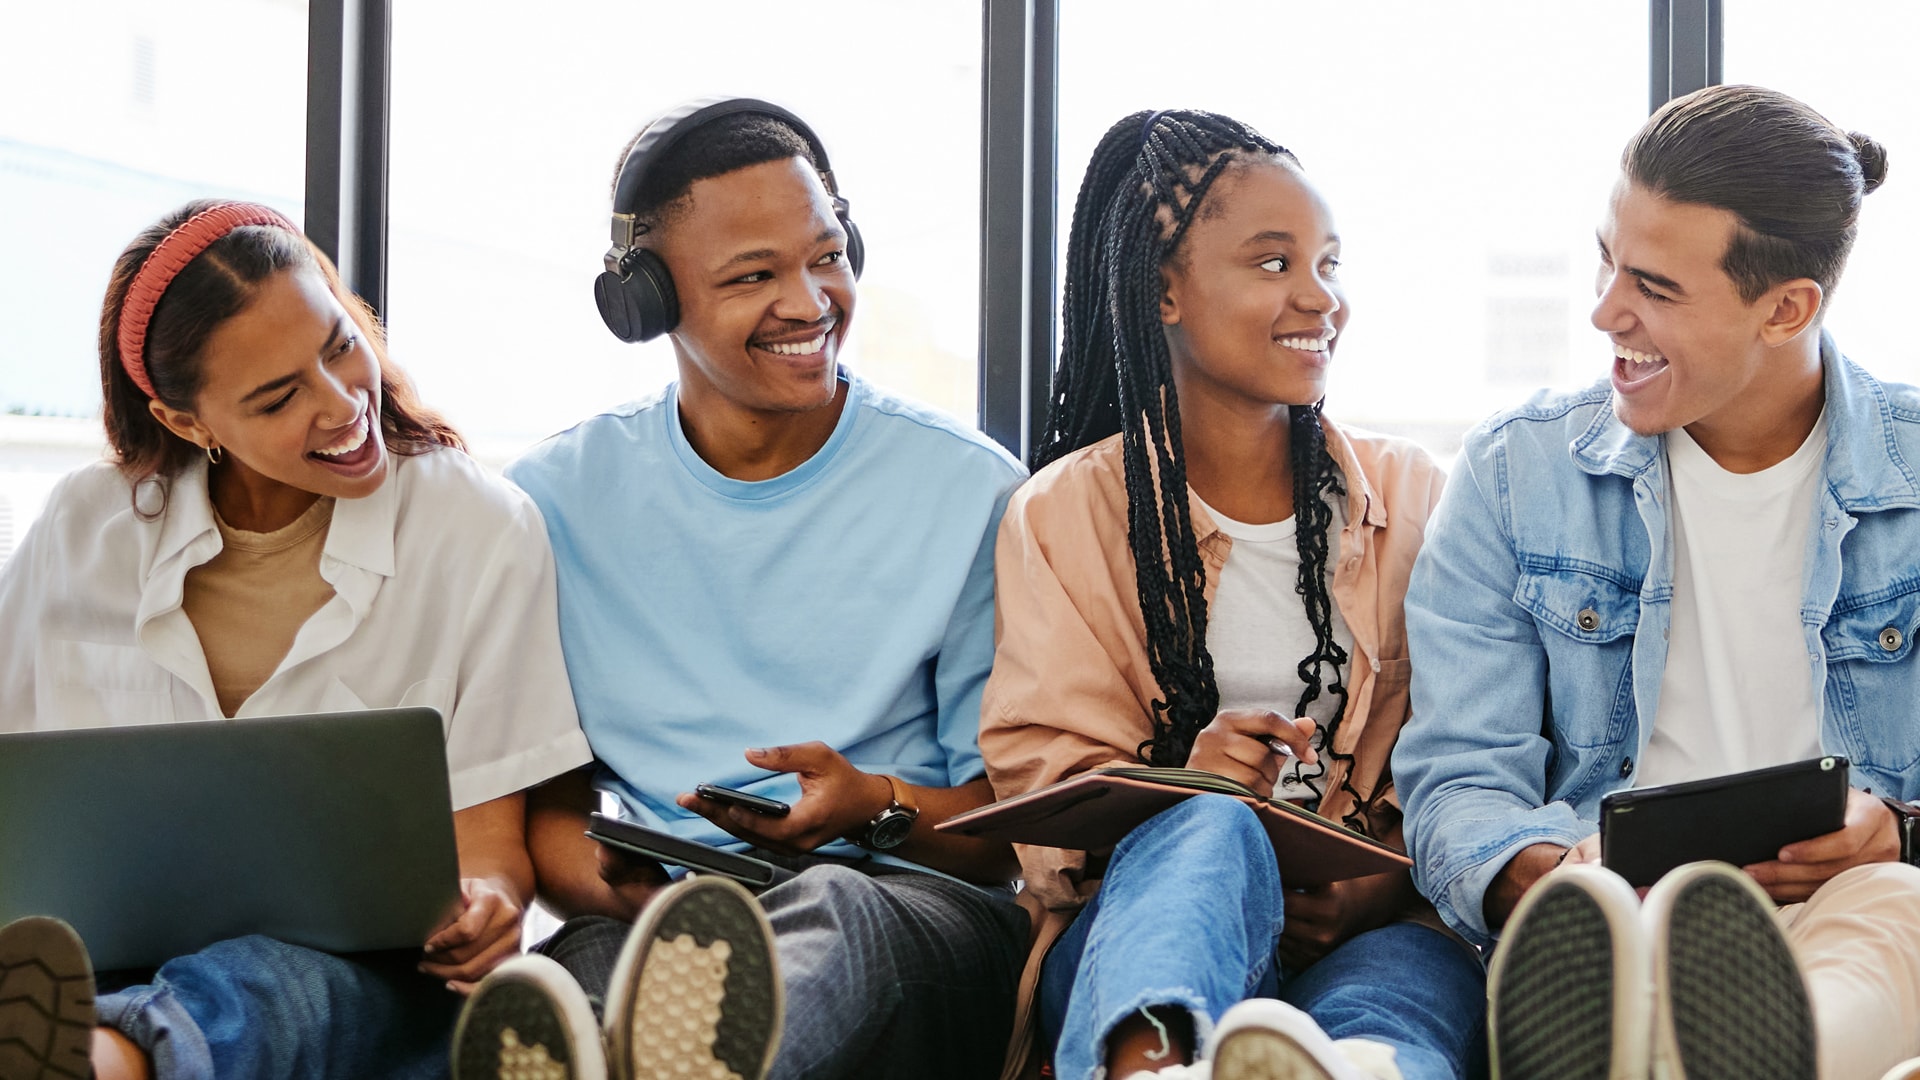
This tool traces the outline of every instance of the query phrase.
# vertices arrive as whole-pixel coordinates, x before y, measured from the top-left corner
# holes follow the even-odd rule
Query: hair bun
[[[1862,170],[1865,193],[1871,193],[1881,186],[1887,173],[1887,154],[1885,148],[1870,136],[1857,132],[1850,132],[1847,136],[1853,147]]]

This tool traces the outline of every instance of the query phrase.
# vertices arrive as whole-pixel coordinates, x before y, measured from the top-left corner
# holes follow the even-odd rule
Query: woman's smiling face
[[[1232,166],[1212,184],[1172,263],[1166,267],[1162,317],[1182,396],[1201,390],[1258,408],[1312,404],[1324,397],[1329,358],[1350,315],[1338,276],[1340,242],[1329,207],[1296,168],[1271,159]]]
[[[388,462],[380,428],[380,366],[369,342],[314,267],[302,266],[274,274],[259,285],[249,305],[212,331],[199,358],[201,385],[191,413],[153,404],[154,413],[175,433],[202,446],[219,446],[246,487],[257,491],[277,485],[315,495],[352,499],[373,494],[387,478]]]

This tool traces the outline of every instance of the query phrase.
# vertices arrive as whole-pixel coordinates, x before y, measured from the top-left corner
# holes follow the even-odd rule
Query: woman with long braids
[[[1308,807],[1378,839],[1400,846],[1400,815],[1386,764],[1407,711],[1408,665],[1401,596],[1444,475],[1415,445],[1342,428],[1321,414],[1327,367],[1349,315],[1337,273],[1340,249],[1330,212],[1292,154],[1232,119],[1199,111],[1129,115],[1100,141],[1078,196],[1069,241],[1062,350],[1030,480],[1009,505],[997,546],[998,647],[983,706],[981,745],[997,796],[1005,799],[1095,768],[1144,764],[1209,770]],[[1048,910],[1027,978],[1025,1027],[1064,1080],[1113,1077],[1459,1077],[1482,1069],[1484,981],[1478,957],[1445,930],[1404,871],[1307,890],[1281,882],[1268,836],[1244,803],[1203,794],[1137,826],[1111,853],[1021,848],[1028,889]]]
[[[407,377],[388,360],[380,324],[318,249],[278,212],[253,203],[194,201],[141,232],[116,260],[101,312],[99,357],[109,458],[63,478],[0,578],[0,732],[195,722],[422,705],[442,714],[461,902],[417,949],[336,955],[255,934],[222,940],[148,970],[94,971],[83,941],[65,921],[34,915],[0,926],[0,985],[15,1007],[0,1009],[0,1079],[443,1077],[460,995],[518,949],[522,916],[535,885],[524,836],[525,789],[589,760],[560,650],[554,563],[542,518],[529,498],[466,456],[458,433],[418,400]]]

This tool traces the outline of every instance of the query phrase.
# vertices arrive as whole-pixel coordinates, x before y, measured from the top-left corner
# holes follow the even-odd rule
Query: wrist
[[[1561,864],[1570,853],[1572,848],[1556,843],[1539,843],[1527,847],[1518,852],[1494,878],[1483,902],[1483,913],[1490,929],[1498,930],[1534,883]]]
[[[885,789],[884,799],[869,817],[846,837],[853,842],[870,850],[885,851],[898,847],[907,840],[918,817],[919,810],[910,790],[904,782],[885,774],[875,777]]]

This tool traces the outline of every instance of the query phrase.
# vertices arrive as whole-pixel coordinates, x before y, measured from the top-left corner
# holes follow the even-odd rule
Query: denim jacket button
[[[1879,633],[1879,642],[1884,651],[1891,652],[1897,652],[1902,646],[1904,639],[1902,632],[1896,627],[1888,626]]]
[[[1601,623],[1597,612],[1590,608],[1580,610],[1576,617],[1576,621],[1581,630],[1591,632],[1597,629]]]
[[[1627,757],[1622,761],[1619,772],[1619,776],[1624,779],[1630,776],[1633,770],[1633,761],[1631,757]]]

